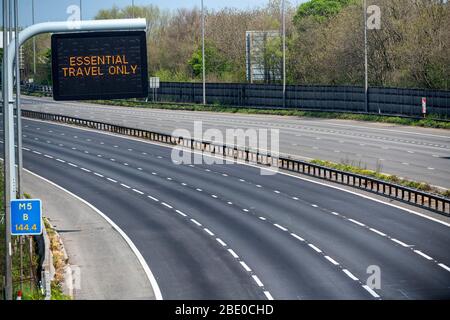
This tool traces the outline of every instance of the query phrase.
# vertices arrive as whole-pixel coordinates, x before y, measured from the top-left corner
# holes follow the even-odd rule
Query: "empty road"
[[[229,165],[179,165],[172,162],[170,148],[127,138],[59,125],[23,119],[24,163],[26,168],[58,184],[91,203],[109,217],[130,237],[142,254],[155,276],[164,299],[450,299],[450,244],[449,219],[439,222],[341,190],[283,174],[268,177],[261,176],[258,168],[239,164]],[[142,125],[160,131],[150,126],[156,113],[166,120],[176,114],[163,111],[114,109],[102,116],[119,119],[121,112],[149,114]],[[335,126],[339,134],[326,134],[319,130],[324,124],[310,122],[323,136],[354,140],[358,137],[344,134],[354,132],[346,127]],[[55,108],[48,111],[69,113],[71,104],[57,105],[46,101],[34,109]],[[367,285],[367,278],[381,270],[379,288],[372,288]],[[313,136],[315,131],[306,127],[302,129],[287,129]],[[418,141],[438,139],[446,139],[417,136]],[[426,147],[397,143],[418,150]],[[374,130],[374,135],[389,136],[382,131]],[[179,117],[194,117],[189,113],[180,113]],[[79,115],[86,118],[96,115],[87,113]],[[139,116],[130,116],[131,121],[139,121]],[[89,106],[82,105],[83,110],[94,110]],[[286,119],[287,123],[299,121]]]
[[[422,181],[450,190],[450,130],[445,130],[407,127],[389,124],[369,123],[350,121],[310,119],[291,117],[218,113],[129,108],[97,105],[74,102],[55,102],[48,98],[37,98],[23,97],[24,109],[72,116],[165,133],[171,133],[176,129],[186,129],[192,132],[194,121],[202,121],[203,129],[216,128],[223,132],[227,129],[242,128],[270,129],[268,128],[280,129],[280,152],[304,159],[321,159],[340,163],[342,162],[418,181]]]

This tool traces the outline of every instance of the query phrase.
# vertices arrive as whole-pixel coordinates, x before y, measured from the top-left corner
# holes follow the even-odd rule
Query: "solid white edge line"
[[[367,285],[363,285],[363,288],[370,293],[373,297],[378,298],[380,298],[380,296],[372,289],[368,286]]]
[[[144,258],[140,252],[132,241],[122,229],[117,225],[107,216],[102,212],[94,206],[85,200],[64,188],[53,182],[29,170],[24,168],[23,170],[37,177],[72,196],[86,205],[103,218],[119,233],[126,242],[137,258],[139,262],[143,268],[146,275],[152,287],[156,300],[163,300],[163,298],[158,284],[152,272]]]
[[[299,176],[279,170],[275,170],[244,162],[239,160],[233,159],[236,163],[246,166],[257,168],[263,170],[279,173],[279,174],[289,176],[297,179],[337,190],[379,203],[416,215],[428,220],[438,223],[447,227],[450,227],[450,223],[448,223],[421,213],[391,203],[362,194],[333,185],[327,184],[323,182],[315,181],[308,178]],[[153,142],[131,137],[123,136],[98,130],[78,127],[77,126],[57,123],[29,118],[25,119],[36,122],[42,122],[53,125],[66,127],[79,130],[97,133],[110,136],[149,144],[163,147],[171,149],[173,147],[160,143]],[[216,156],[205,154],[199,152],[185,149],[186,151],[212,158],[220,159],[222,158]]]

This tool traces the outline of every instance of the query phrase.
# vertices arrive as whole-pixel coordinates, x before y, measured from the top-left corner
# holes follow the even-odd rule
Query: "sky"
[[[35,6],[35,22],[56,21],[66,20],[69,15],[65,12],[69,6],[74,4],[79,5],[80,0],[34,0]],[[113,6],[124,7],[131,4],[133,0],[81,0],[82,15],[83,20],[92,19],[100,9],[107,9]],[[252,8],[264,6],[268,3],[268,0],[204,0],[206,7],[210,9],[220,9],[226,7],[230,7],[242,9]],[[201,0],[134,0],[135,5],[146,5],[153,4],[165,9],[174,10],[178,8],[187,8],[200,7]],[[19,20],[20,25],[27,26],[31,24],[32,18],[32,0],[18,0],[20,9]],[[308,0],[289,0],[292,5],[297,5]]]

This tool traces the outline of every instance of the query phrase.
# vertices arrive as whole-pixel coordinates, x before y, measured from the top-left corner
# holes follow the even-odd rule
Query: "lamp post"
[[[282,0],[282,32],[283,60],[282,64],[283,64],[283,107],[284,109],[286,106],[286,9],[285,0]]]
[[[364,61],[365,71],[365,83],[364,87],[365,101],[365,112],[367,113],[369,112],[368,99],[368,91],[369,87],[368,78],[368,40],[367,19],[367,0],[363,0],[364,11],[364,42],[364,57],[365,63]]]
[[[201,0],[201,11],[202,39],[202,70],[203,90],[203,105],[206,105],[206,76],[205,47],[205,19],[204,4],[204,0]]]

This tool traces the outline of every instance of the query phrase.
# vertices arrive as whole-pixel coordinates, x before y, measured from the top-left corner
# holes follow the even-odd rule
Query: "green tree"
[[[37,67],[36,77],[35,82],[39,84],[47,85],[51,85],[52,83],[52,72],[51,67],[52,53],[50,48],[48,48],[38,55],[37,60],[38,60]]]
[[[205,42],[205,54],[206,58],[205,62],[206,72],[220,77],[231,70],[231,65],[223,54],[219,51],[215,45],[210,42]],[[198,77],[202,75],[203,67],[202,50],[201,45],[192,55],[188,62],[189,65],[192,69],[194,76]]]
[[[321,22],[337,14],[345,7],[355,0],[312,0],[301,5],[300,5],[294,17],[294,23],[298,24],[302,18],[311,17],[317,21]]]

